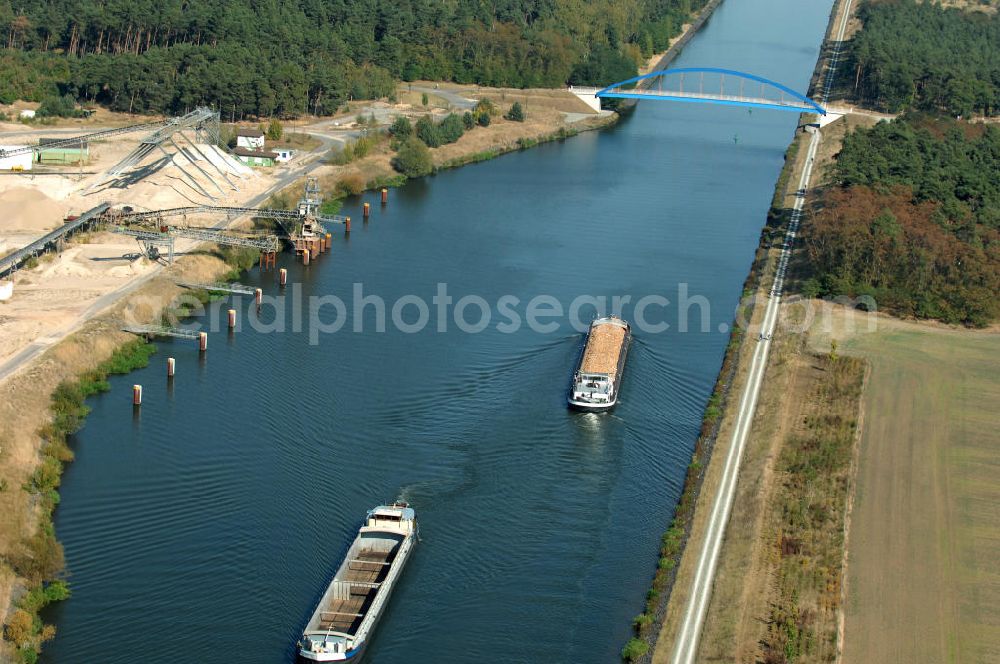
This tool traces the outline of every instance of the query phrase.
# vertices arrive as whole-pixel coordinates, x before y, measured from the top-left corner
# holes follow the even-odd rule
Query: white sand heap
[[[195,164],[213,176],[219,175],[219,171],[242,178],[253,174],[252,169],[245,165],[217,146],[205,144],[197,144],[197,151],[188,147],[182,147],[180,151],[173,155],[174,164],[185,169]],[[193,174],[197,174],[197,169],[195,168]]]
[[[39,189],[28,187],[13,187],[0,192],[0,232],[6,233],[16,230],[40,231],[54,228],[62,223],[64,217],[68,212],[66,205],[51,199]]]

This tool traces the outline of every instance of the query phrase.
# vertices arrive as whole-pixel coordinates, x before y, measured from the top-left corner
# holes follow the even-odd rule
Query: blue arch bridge
[[[616,83],[600,90],[573,88],[573,92],[581,96],[592,94],[597,98],[650,99],[727,105],[788,111],[816,113],[823,116],[827,115],[827,110],[817,102],[779,83],[754,75],[733,70],[717,68],[677,68],[657,71]]]

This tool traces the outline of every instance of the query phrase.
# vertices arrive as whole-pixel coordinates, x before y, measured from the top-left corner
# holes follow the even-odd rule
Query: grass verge
[[[819,374],[809,393],[802,395],[807,405],[796,428],[786,436],[778,456],[773,494],[765,509],[769,521],[775,525],[768,561],[773,561],[775,585],[772,591],[764,636],[760,643],[765,664],[781,664],[800,661],[835,661],[837,653],[837,622],[843,578],[844,527],[849,496],[853,455],[857,433],[859,408],[866,363],[862,358],[839,356],[832,351],[826,356],[808,356],[811,371]]]

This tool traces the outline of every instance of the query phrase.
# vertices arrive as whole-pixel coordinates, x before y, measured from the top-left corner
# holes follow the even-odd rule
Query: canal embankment
[[[47,351],[28,367],[9,377],[0,387],[0,436],[4,440],[0,470],[0,509],[5,517],[0,521],[1,563],[0,568],[0,601],[5,602],[9,619],[20,613],[31,619],[20,620],[31,627],[2,642],[6,661],[33,661],[29,653],[55,632],[40,623],[37,613],[48,601],[64,599],[67,593],[46,590],[63,572],[63,551],[54,531],[52,516],[59,503],[59,487],[64,464],[71,462],[75,454],[67,439],[83,424],[88,410],[82,399],[105,390],[107,375],[125,373],[148,362],[150,346],[121,330],[123,319],[155,325],[185,292],[176,281],[212,282],[247,266],[226,262],[221,255],[206,251],[196,251],[185,256]]]
[[[704,444],[699,440],[674,521],[664,537],[662,555],[644,613],[635,619],[636,638],[623,649],[623,658],[633,661],[669,662],[680,630],[708,520],[722,478],[724,454],[715,454],[717,440],[732,440],[739,400],[727,398],[744,390],[749,374],[751,347],[758,342],[755,330],[760,329],[781,256],[781,250],[796,193],[794,188],[806,166],[809,134],[800,130],[816,116],[804,115],[786,154],[753,266],[744,289],[743,314],[733,334],[720,375],[720,384],[706,408],[706,418],[717,421]],[[731,514],[704,630],[700,657],[759,657],[761,650],[789,642],[779,634],[761,634],[764,621],[781,622],[767,612],[767,602],[774,597],[775,580],[770,547],[761,544],[761,531],[774,526],[765,499],[775,497],[770,489],[776,480],[775,461],[780,452],[787,421],[787,396],[795,380],[808,381],[795,372],[790,357],[795,356],[797,369],[808,363],[797,355],[804,344],[799,334],[779,340],[769,362],[767,379],[752,426],[754,432],[737,485],[736,510]],[[836,1],[831,11],[824,40],[809,84],[810,95],[819,94],[832,59],[838,57],[840,45],[833,40],[851,3],[844,0]],[[847,414],[858,411],[858,393],[852,388],[843,400],[842,410]],[[835,610],[820,630],[826,637],[836,622]],[[863,369],[852,365],[851,376]],[[782,608],[787,609],[790,602],[785,598]],[[791,647],[802,647],[802,642],[794,642]]]

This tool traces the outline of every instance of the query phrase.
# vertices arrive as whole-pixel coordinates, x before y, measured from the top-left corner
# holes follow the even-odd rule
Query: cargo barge
[[[300,661],[327,662],[358,660],[368,642],[417,539],[417,525],[414,510],[404,502],[378,506],[368,512],[366,520],[311,617],[297,645]]]
[[[615,316],[597,318],[591,325],[579,364],[574,374],[568,397],[568,403],[571,408],[584,411],[604,411],[614,407],[618,399],[625,362],[631,338],[630,324]]]

